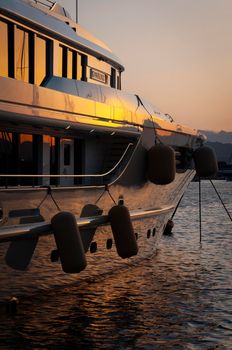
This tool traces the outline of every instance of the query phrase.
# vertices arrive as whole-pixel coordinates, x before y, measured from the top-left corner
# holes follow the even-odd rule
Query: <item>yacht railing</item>
[[[31,178],[33,179],[38,178],[78,178],[82,179],[87,178],[103,178],[110,175],[117,169],[124,159],[130,147],[134,145],[133,143],[129,143],[126,148],[118,162],[115,164],[113,168],[106,172],[101,174],[0,174],[0,178],[7,178],[5,179],[12,178]],[[5,183],[5,187],[8,187],[7,183],[6,185]]]
[[[45,0],[30,0],[32,1],[36,4],[42,5],[50,9],[53,7],[56,2],[57,1]]]

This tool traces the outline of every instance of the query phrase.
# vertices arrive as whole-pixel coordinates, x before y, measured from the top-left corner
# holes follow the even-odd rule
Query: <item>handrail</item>
[[[0,174],[0,179],[1,177],[5,178],[9,177],[10,178],[21,178],[19,177],[26,178],[51,178],[49,177],[56,178],[82,178],[93,177],[97,177],[97,178],[106,176],[110,174],[117,168],[124,158],[129,148],[134,145],[133,143],[129,143],[120,159],[119,160],[112,169],[111,168],[108,172],[101,174],[65,174],[67,175],[61,174]]]
[[[40,4],[45,6],[49,8],[50,10],[55,3],[56,3],[55,1],[47,0],[31,0],[33,1],[37,4]]]
[[[23,237],[30,235],[34,237],[35,236],[41,236],[48,235],[52,233],[52,229],[50,221],[44,221],[46,222],[23,224],[17,225],[5,226],[0,228],[0,243],[12,241],[16,238]],[[155,216],[159,216],[161,214],[166,214],[174,210],[175,207],[172,205],[168,205],[168,206],[146,209],[131,210],[129,213],[131,220],[139,220]],[[98,215],[100,216],[95,216],[83,218],[76,217],[76,220],[78,227],[83,228],[92,227],[108,225],[109,221],[108,215]]]

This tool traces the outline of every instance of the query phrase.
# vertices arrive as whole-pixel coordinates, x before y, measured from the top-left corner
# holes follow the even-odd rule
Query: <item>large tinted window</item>
[[[1,19],[0,22],[0,75],[13,78],[35,84],[40,85],[44,80],[52,71],[52,41],[22,27],[17,25],[12,22],[6,22]]]
[[[40,85],[46,76],[46,64],[47,60],[46,53],[46,40],[43,38],[39,36],[36,36],[35,39],[35,83],[38,85]]]
[[[67,77],[70,79],[75,79],[77,78],[76,73],[76,58],[77,54],[76,52],[72,50],[68,50],[67,65]]]
[[[8,76],[8,28],[7,23],[0,21],[0,75],[3,76]]]
[[[71,79],[83,80],[86,81],[87,79],[86,74],[87,60],[87,56],[86,56],[68,48],[64,46],[60,45],[59,48],[59,64],[58,75],[62,77],[65,77]]]
[[[26,82],[29,82],[29,33],[24,30],[20,28],[16,27],[15,30],[15,39],[14,43],[15,47],[15,78],[19,80],[22,80]]]
[[[82,66],[81,55],[79,54],[77,54],[77,80],[81,80],[82,78]]]
[[[61,46],[59,46],[59,63],[58,72],[58,76],[62,77],[62,73],[63,59],[63,47]]]
[[[82,71],[81,80],[86,81],[87,81],[87,68],[88,60],[86,55],[82,55],[81,58],[81,67]]]
[[[110,84],[111,87],[114,88],[116,87],[116,70],[113,68],[111,68],[111,71]]]
[[[71,162],[71,145],[69,144],[64,144],[64,164],[65,166],[69,166]]]
[[[64,46],[60,46],[59,53],[59,75],[70,79],[77,79],[77,52],[70,49]]]

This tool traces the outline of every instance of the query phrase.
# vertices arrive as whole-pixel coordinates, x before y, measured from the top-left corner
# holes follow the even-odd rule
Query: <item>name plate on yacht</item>
[[[108,80],[108,78],[107,74],[104,73],[100,71],[96,70],[92,68],[90,70],[90,78],[97,81],[101,82],[105,84],[107,84]]]

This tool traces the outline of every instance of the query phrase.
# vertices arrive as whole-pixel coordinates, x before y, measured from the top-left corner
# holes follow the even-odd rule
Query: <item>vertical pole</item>
[[[199,176],[199,222],[200,238],[200,244],[202,240],[202,234],[201,219],[201,180]]]
[[[76,23],[78,23],[78,0],[76,0]]]

